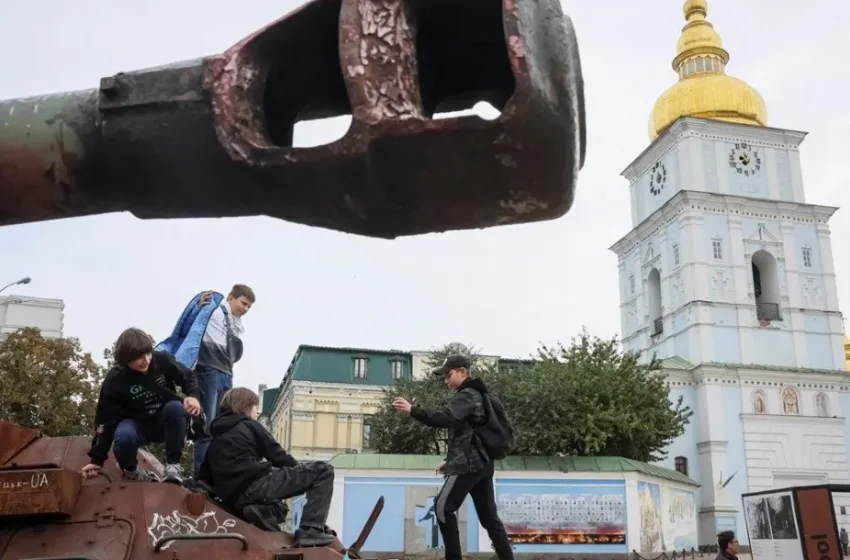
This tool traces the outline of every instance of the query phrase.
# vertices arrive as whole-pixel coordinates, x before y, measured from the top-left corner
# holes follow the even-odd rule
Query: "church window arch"
[[[653,268],[650,272],[647,279],[648,299],[648,307],[651,323],[652,331],[652,336],[663,333],[662,301],[660,272],[657,268]]]
[[[787,387],[782,390],[781,397],[782,414],[793,415],[797,415],[800,413],[799,408],[799,396],[796,390],[790,387]]]
[[[815,396],[815,404],[816,412],[817,416],[822,417],[826,417],[830,416],[830,409],[829,398],[825,393],[821,392]]]
[[[751,262],[751,268],[753,287],[756,303],[757,318],[762,321],[782,320],[780,312],[780,299],[779,274],[776,258],[769,252],[762,249],[753,254]]]
[[[767,414],[767,401],[766,396],[764,392],[760,390],[753,391],[752,402],[753,400],[753,410],[755,414]]]

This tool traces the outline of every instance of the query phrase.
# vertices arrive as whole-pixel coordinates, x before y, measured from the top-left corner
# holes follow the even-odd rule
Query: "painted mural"
[[[694,492],[664,487],[662,491],[662,500],[663,512],[662,527],[663,543],[665,550],[688,550],[698,547],[697,521]]]
[[[626,552],[626,496],[624,482],[615,480],[515,479],[502,478],[496,480],[496,494],[499,513],[517,552],[556,552],[561,551],[582,552]]]
[[[644,552],[660,552],[664,551],[661,490],[659,484],[640,481],[637,485],[641,524],[641,539],[639,551]]]
[[[444,547],[434,511],[434,503],[444,479],[434,476],[417,477],[346,477],[343,518],[343,542],[353,543],[378,498],[383,495],[385,499],[384,509],[362,550],[372,552],[391,552],[402,551],[406,554],[427,554]],[[469,498],[458,512],[458,522],[463,552],[478,550],[478,520]]]

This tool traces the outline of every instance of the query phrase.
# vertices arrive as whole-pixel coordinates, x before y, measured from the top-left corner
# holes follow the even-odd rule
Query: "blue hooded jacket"
[[[204,306],[200,308],[198,304],[204,291],[194,296],[179,318],[171,335],[156,346],[156,350],[170,354],[183,365],[189,368],[194,368],[197,362],[203,337],[213,312],[217,309],[224,299],[224,295],[214,291],[211,300]]]

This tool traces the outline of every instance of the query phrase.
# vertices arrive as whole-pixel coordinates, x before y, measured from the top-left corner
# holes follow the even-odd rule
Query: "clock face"
[[[658,195],[661,191],[666,183],[667,175],[666,166],[660,162],[656,162],[651,170],[650,177],[650,192],[654,195]]]
[[[729,164],[731,168],[735,169],[738,174],[746,176],[754,175],[761,169],[761,159],[758,150],[753,149],[753,147],[744,142],[735,144],[730,153],[729,160]]]

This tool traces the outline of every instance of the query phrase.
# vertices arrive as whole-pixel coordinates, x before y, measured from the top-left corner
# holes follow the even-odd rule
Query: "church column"
[[[836,277],[830,234],[830,228],[826,222],[827,216],[819,216],[819,220],[823,220],[823,223],[818,223],[816,227],[818,239],[818,251],[825,292],[824,296],[825,310],[834,311],[840,310],[837,288]],[[846,362],[843,333],[844,329],[840,317],[830,314],[829,318],[830,324],[831,340],[832,359],[835,369],[844,369]]]
[[[747,290],[748,280],[747,276],[748,268],[748,264],[744,252],[744,245],[743,226],[741,218],[737,215],[729,215],[728,220],[730,235],[730,256],[731,262],[734,267],[732,271],[733,277],[732,293],[728,295],[732,303],[746,305],[748,302]]]
[[[792,330],[792,334],[794,342],[795,362],[798,367],[809,367],[805,319],[799,309],[806,306],[802,300],[797,255],[797,246],[794,234],[794,226],[792,222],[782,221],[780,225],[780,239],[782,243],[782,252],[777,256],[777,265],[779,274],[782,314],[784,320]]]
[[[723,400],[723,388],[721,384],[714,381],[711,372],[701,372],[698,376],[699,385],[697,389],[699,423],[697,443],[698,458],[700,466],[701,501],[699,509],[700,532],[704,537],[716,534],[717,517],[737,513],[736,503],[719,487],[718,481],[729,477],[727,462],[727,451],[728,441],[725,436],[723,411],[727,409]]]
[[[708,269],[705,263],[707,258],[703,216],[695,212],[686,212],[681,219],[681,244],[687,248],[687,253],[692,264],[683,276],[687,284],[686,294],[690,301],[705,301],[709,299]],[[713,336],[710,326],[705,325],[706,320],[702,304],[693,302],[690,314],[692,321],[698,323],[697,328],[690,328],[689,346],[691,350],[691,359],[696,363],[707,361],[712,353],[707,351],[713,348]]]
[[[818,246],[825,291],[825,309],[832,311],[840,309],[837,291],[836,274],[834,266],[833,252],[831,245],[830,229],[827,223],[822,223],[818,223],[816,227],[819,247]],[[826,217],[819,217],[825,222]]]

